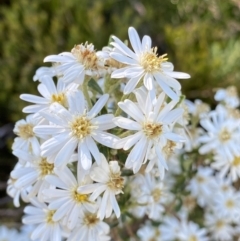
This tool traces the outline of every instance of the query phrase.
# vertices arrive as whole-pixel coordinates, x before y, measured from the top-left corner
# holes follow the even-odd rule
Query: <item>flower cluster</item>
[[[22,94],[19,98],[32,104],[22,110],[28,114],[25,120],[17,121],[14,130],[16,136],[12,148],[18,162],[10,175],[7,192],[13,198],[15,207],[20,207],[20,199],[28,203],[24,210],[23,224],[34,226],[30,236],[31,240],[50,241],[96,241],[121,240],[120,236],[125,240],[139,240],[150,241],[154,240],[207,241],[210,237],[215,240],[230,240],[239,233],[238,223],[240,216],[239,193],[234,183],[240,178],[240,144],[239,113],[237,109],[239,100],[233,87],[216,91],[216,100],[221,101],[214,111],[210,111],[210,107],[199,100],[193,102],[185,100],[181,93],[181,85],[176,79],[190,78],[188,74],[174,71],[171,63],[167,61],[167,54],[159,55],[157,48],[152,46],[151,38],[147,35],[140,40],[135,28],[129,27],[130,48],[114,35],[110,45],[98,51],[89,43],[76,45],[70,52],[47,56],[43,61],[52,63],[52,67],[42,67],[37,70],[33,80],[39,82],[38,89],[40,96]],[[199,218],[195,213],[199,215],[204,209],[206,213]]]

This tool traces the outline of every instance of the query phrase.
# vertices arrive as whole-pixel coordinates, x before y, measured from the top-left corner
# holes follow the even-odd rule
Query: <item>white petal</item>
[[[173,72],[169,71],[164,71],[165,74],[170,76],[174,78],[181,79],[187,79],[191,77],[189,74],[181,72],[171,71]]]
[[[119,137],[116,136],[112,134],[106,132],[100,131],[96,131],[96,135],[91,136],[99,143],[111,148],[114,148],[115,143],[119,140]]]
[[[93,123],[93,124],[98,126],[98,130],[106,130],[111,129],[117,126],[115,124],[113,121],[114,115],[112,114],[104,114],[106,115],[102,115],[97,117],[93,119],[92,119],[91,123]]]
[[[134,59],[137,59],[137,57],[135,53],[130,49],[119,39],[115,36],[112,36],[112,37],[115,42],[116,43],[111,43],[111,45],[112,45],[122,52],[124,54]],[[111,57],[111,54],[110,55]]]
[[[144,121],[144,117],[143,114],[139,108],[136,104],[129,100],[125,100],[124,102],[119,102],[118,104],[121,109],[127,114],[137,121],[137,122],[142,123]]]
[[[65,166],[68,162],[68,161],[76,148],[78,143],[77,139],[73,138],[71,138],[62,148],[58,153],[55,159],[55,163],[56,167]]]
[[[106,103],[109,97],[109,95],[107,94],[103,94],[105,95],[102,95],[96,103],[89,112],[88,115],[89,118],[91,119],[97,115],[99,113]]]
[[[143,74],[143,71],[139,73],[139,74],[132,78],[128,80],[128,81],[124,89],[124,93],[125,95],[131,93],[135,88],[141,79]]]
[[[79,158],[78,159],[81,163],[82,166],[84,170],[89,170],[91,168],[92,164],[92,158],[88,148],[85,142],[81,142],[83,143],[79,143],[78,148],[78,154]]]
[[[91,137],[86,137],[86,143],[89,150],[93,156],[95,160],[98,164],[99,166],[101,162],[101,156],[98,148],[96,144]]]
[[[59,54],[61,55],[50,55],[44,58],[44,62],[72,62],[74,59],[74,57],[66,56]]]
[[[114,53],[114,52],[110,54],[111,57],[121,63],[123,63],[129,65],[137,65],[138,63],[136,60],[123,55],[118,53]]]
[[[142,48],[140,47],[142,47],[139,36],[137,32],[133,27],[129,27],[128,31],[129,37],[132,47],[136,53],[136,54],[140,54],[142,52]]]
[[[29,94],[22,94],[21,96],[20,94],[20,99],[24,100],[28,102],[39,104],[49,104],[49,100],[46,100],[45,98]]]
[[[112,206],[117,218],[119,218],[121,213],[120,214],[120,209],[118,203],[117,203],[115,195],[112,193],[110,193],[110,198]]]
[[[152,41],[150,37],[146,35],[145,35],[142,40],[142,47],[143,51],[147,51],[151,49],[152,43]]]
[[[57,94],[57,90],[54,82],[52,78],[48,76],[44,75],[44,76],[40,78],[42,83],[45,85],[50,94]]]
[[[179,96],[166,84],[164,80],[162,80],[162,77],[159,78],[160,75],[158,74],[156,74],[154,75],[157,82],[162,89],[165,93],[167,95],[173,100],[179,101],[177,100],[179,100]]]
[[[116,125],[122,128],[130,130],[140,130],[142,128],[140,124],[135,121],[122,117],[115,117],[113,120]]]

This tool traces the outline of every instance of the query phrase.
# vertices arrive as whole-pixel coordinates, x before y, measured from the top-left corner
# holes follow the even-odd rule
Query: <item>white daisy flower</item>
[[[149,174],[145,174],[143,186],[141,186],[142,191],[141,196],[137,197],[137,202],[141,205],[145,206],[147,215],[148,215],[150,219],[157,220],[161,217],[164,210],[163,204],[166,200],[166,191],[164,186],[162,182],[160,182],[155,178]]]
[[[216,182],[212,175],[213,174],[213,170],[211,168],[205,167],[203,167],[199,166],[196,175],[191,179],[189,184],[186,189],[190,191],[192,196],[196,198],[199,205],[202,207],[206,206],[212,199],[212,191],[215,189],[216,185],[217,187]]]
[[[188,108],[189,112],[193,117],[194,119],[192,120],[196,122],[196,120],[195,120],[197,117],[197,121],[199,117],[202,118],[206,116],[210,111],[210,106],[202,101],[202,100],[197,99],[193,102],[189,100],[186,100],[184,101]]]
[[[108,114],[97,116],[97,115],[106,103],[108,99],[108,95],[106,94],[100,97],[92,109],[88,112],[85,106],[85,100],[82,92],[79,91],[69,97],[69,110],[56,103],[51,106],[51,111],[49,112],[45,111],[40,114],[55,125],[43,125],[35,127],[34,131],[39,134],[45,134],[52,135],[52,138],[43,143],[41,147],[43,156],[46,157],[50,155],[56,154],[55,163],[56,167],[64,167],[76,148],[78,148],[78,160],[82,167],[86,170],[90,168],[92,164],[92,154],[96,162],[100,163],[101,159],[100,153],[96,144],[95,141],[105,146],[112,148],[119,138],[105,131],[116,126],[115,125],[112,120],[114,115]]]
[[[109,55],[112,57],[112,58],[122,63],[127,65],[126,67],[116,70],[112,74],[112,78],[130,78],[124,90],[124,94],[128,94],[132,92],[135,88],[140,80],[143,79],[144,84],[147,89],[154,92],[153,85],[153,81],[156,81],[164,92],[173,100],[179,100],[179,93],[181,86],[175,78],[184,79],[190,78],[189,74],[178,72],[173,71],[173,66],[171,62],[167,62],[166,54],[158,57],[157,51],[157,47],[152,48],[151,46],[152,44],[150,36],[144,36],[142,42],[141,42],[136,30],[131,26],[128,31],[131,44],[134,52],[131,50],[120,40],[117,37],[113,36],[112,37],[115,42],[112,42],[111,45],[115,47],[115,51]]]
[[[72,93],[78,89],[78,85],[73,83],[68,85],[63,82],[61,78],[59,80],[58,78],[57,86],[55,86],[55,84],[52,78],[48,76],[44,76],[40,78],[41,82],[38,86],[38,90],[42,97],[30,94],[24,94],[20,95],[20,98],[25,101],[33,103],[33,105],[28,106],[24,108],[23,107],[23,112],[26,113],[37,113],[41,111],[49,108],[52,103],[58,103],[65,107],[69,106],[68,105],[67,96]]]
[[[159,231],[159,227],[152,226],[150,222],[146,222],[140,229],[138,229],[137,233],[138,237],[139,235],[140,241],[146,241],[161,240],[162,236],[161,235],[161,231]]]
[[[106,223],[100,220],[95,213],[91,213],[85,211],[85,212],[81,214],[79,219],[78,224],[71,234],[67,240],[68,241],[76,241],[74,240],[83,241],[105,241],[110,240],[110,237],[108,236],[110,229],[109,225]]]
[[[46,204],[45,203],[41,203],[35,199],[31,199],[31,203],[34,205],[25,207],[24,211],[26,215],[24,216],[22,220],[24,224],[37,224],[36,229],[32,232],[31,237],[32,240],[46,241],[47,240],[61,241],[62,240],[61,235],[61,229],[60,225],[58,221],[53,220],[53,217],[56,211],[57,210],[50,210]]]
[[[183,222],[181,223],[181,227],[180,231],[178,235],[178,239],[181,241],[207,241],[209,240],[206,235],[207,235],[207,230],[203,228],[201,230],[199,227],[196,223],[190,221],[189,223],[185,222]]]
[[[229,117],[227,110],[222,106],[218,105],[215,111],[210,112],[207,118],[200,120],[201,125],[207,132],[206,134],[201,136],[199,139],[200,142],[204,144],[199,149],[200,154],[204,154],[208,153],[212,151],[216,152],[216,150],[221,149],[229,159],[235,154],[238,154],[240,151],[240,134],[239,130],[240,120],[233,119]]]
[[[224,152],[220,149],[221,150],[217,150],[217,155],[214,156],[215,163],[214,161],[211,165],[214,169],[218,170],[221,177],[223,177],[228,176],[233,182],[237,181],[240,177],[240,152],[238,155],[234,154],[231,158],[228,158],[226,157]]]
[[[168,241],[177,240],[179,232],[180,232],[181,228],[180,222],[176,217],[170,216],[164,216],[163,223],[160,225],[159,230],[160,228],[161,237],[163,241]]]
[[[105,71],[104,61],[100,58],[99,53],[95,51],[94,46],[91,44],[86,43],[84,44],[77,45],[69,52],[64,52],[58,55],[53,55],[47,56],[44,60],[44,62],[55,62],[60,63],[56,68],[57,72],[63,74],[63,82],[70,83],[74,82],[78,84],[82,84],[84,80],[85,76],[90,76],[94,78],[98,78],[104,75]]]
[[[19,137],[16,137],[12,146],[13,151],[14,150],[18,149],[25,150],[36,155],[40,155],[40,148],[38,139],[36,134],[34,133],[33,128],[38,125],[39,121],[38,119],[34,118],[34,116],[32,115],[28,115],[24,121],[24,119],[17,121],[13,130],[13,132]]]
[[[49,183],[45,180],[46,176],[50,175],[54,175],[54,164],[49,162],[50,161],[46,158],[41,156],[35,156],[30,154],[26,152],[19,152],[18,157],[25,160],[26,164],[25,166],[21,166],[11,172],[11,176],[15,181],[14,185],[18,189],[30,189],[28,196],[31,197],[38,195],[37,196],[40,201],[43,201],[42,193],[42,189],[43,190],[50,187]]]
[[[228,88],[224,89],[219,89],[217,90],[215,95],[214,98],[216,101],[221,101],[225,103],[226,103],[227,106],[231,108],[235,108],[239,106],[240,104],[240,100],[238,96],[237,89],[235,86],[229,86]]]
[[[155,105],[154,106],[150,99],[150,95],[145,93],[141,88],[134,92],[137,99],[137,103],[127,100],[118,103],[119,107],[127,114],[135,120],[131,120],[123,117],[118,117],[114,118],[114,123],[118,126],[125,129],[130,130],[137,133],[128,136],[118,141],[115,147],[127,150],[133,147],[126,161],[125,166],[128,168],[132,168],[134,173],[138,172],[143,163],[145,163],[149,157],[150,150],[154,148],[156,154],[161,164],[167,169],[167,165],[163,156],[162,150],[159,144],[160,142],[165,143],[169,140],[176,142],[183,142],[185,139],[178,135],[172,132],[172,127],[177,120],[181,117],[183,110],[179,108],[173,109],[176,103],[173,101],[167,104],[164,103],[165,96],[164,92],[160,94]]]
[[[29,202],[28,191],[29,193],[30,189],[18,188],[15,185],[15,183],[17,180],[10,177],[7,183],[7,187],[6,191],[9,196],[13,198],[13,203],[15,207],[20,207],[20,197],[25,203]],[[23,166],[19,163],[17,163],[12,171],[17,170]]]
[[[104,156],[105,155],[101,155],[102,159],[100,166],[93,166],[92,171],[91,169],[90,175],[91,179],[97,183],[90,185],[83,186],[78,189],[79,192],[89,194],[87,193],[92,193],[90,197],[91,200],[95,200],[99,195],[104,192],[98,212],[98,216],[102,221],[106,217],[107,219],[111,215],[113,209],[118,219],[120,216],[120,209],[117,202],[115,195],[122,193],[122,190],[124,186],[124,179],[121,175],[120,168],[117,161],[110,161],[109,164]]]
[[[63,220],[67,227],[71,230],[76,227],[77,223],[78,223],[79,215],[86,210],[92,213],[96,212],[96,204],[92,201],[90,201],[89,196],[84,193],[78,192],[78,188],[93,182],[91,180],[86,174],[83,170],[78,170],[77,175],[77,181],[76,179],[71,171],[66,167],[62,170],[55,169],[55,173],[59,176],[58,177],[54,176],[47,176],[46,179],[49,183],[58,189],[46,189],[42,192],[45,197],[45,201],[49,203],[49,210],[56,210],[53,216],[53,221],[58,221]]]
[[[213,201],[212,209],[213,209],[215,213],[217,213],[222,216],[226,218],[228,218],[233,221],[239,222],[240,214],[240,204],[239,206],[240,200],[240,194],[239,192],[235,192],[229,191],[231,192],[227,192],[217,193]]]
[[[231,226],[231,221],[230,219],[220,215],[217,213],[206,213],[205,218],[205,225],[210,233],[211,233],[211,237],[215,240],[224,241],[229,241],[233,240],[234,233],[234,229],[232,225]]]

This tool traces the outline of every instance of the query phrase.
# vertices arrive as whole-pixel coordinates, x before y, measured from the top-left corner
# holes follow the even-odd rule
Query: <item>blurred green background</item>
[[[151,36],[153,40],[153,45],[158,46],[159,54],[168,53],[169,61],[173,63],[177,71],[187,72],[193,77],[189,80],[182,80],[183,92],[190,99],[200,98],[206,100],[212,100],[212,88],[223,87],[233,84],[239,89],[240,84],[240,0],[109,0],[39,0],[35,1],[29,0],[0,0],[0,122],[0,215],[12,216],[3,212],[6,205],[10,205],[5,193],[5,183],[16,160],[11,156],[11,144],[13,139],[12,128],[16,121],[24,117],[20,110],[27,104],[18,99],[21,93],[37,93],[36,88],[37,84],[32,81],[33,74],[38,67],[44,65],[42,61],[45,56],[71,50],[74,45],[87,41],[94,44],[98,50],[107,45],[110,34],[114,34],[123,40],[127,38],[127,28],[134,25],[141,37],[146,34]]]

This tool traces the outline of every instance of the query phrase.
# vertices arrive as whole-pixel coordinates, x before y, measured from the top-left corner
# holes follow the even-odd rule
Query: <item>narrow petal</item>
[[[134,50],[136,54],[140,54],[142,52],[142,48],[140,47],[142,47],[141,42],[139,36],[137,32],[133,27],[129,27],[128,32],[129,37],[132,47]]]
[[[101,156],[98,148],[96,144],[91,137],[87,137],[86,139],[86,143],[89,150],[93,156],[95,160],[98,164],[99,166],[101,162]]]
[[[77,146],[78,140],[74,138],[71,138],[62,148],[58,153],[55,159],[55,163],[56,167],[65,166],[68,162],[68,161],[73,153]]]
[[[109,97],[109,95],[107,94],[103,94],[105,95],[102,95],[96,103],[89,112],[88,115],[89,118],[91,119],[97,115],[99,113],[106,103]]]
[[[119,137],[116,136],[112,134],[106,132],[100,131],[96,131],[96,134],[92,136],[97,142],[111,148],[114,148],[115,143],[119,140]]]
[[[91,168],[92,164],[92,158],[89,150],[86,143],[84,142],[78,144],[78,161],[80,161],[83,169],[85,170],[89,170]]]
[[[141,125],[135,121],[122,117],[117,117],[113,119],[114,123],[118,126],[125,129],[132,130],[139,130],[141,129]]]

